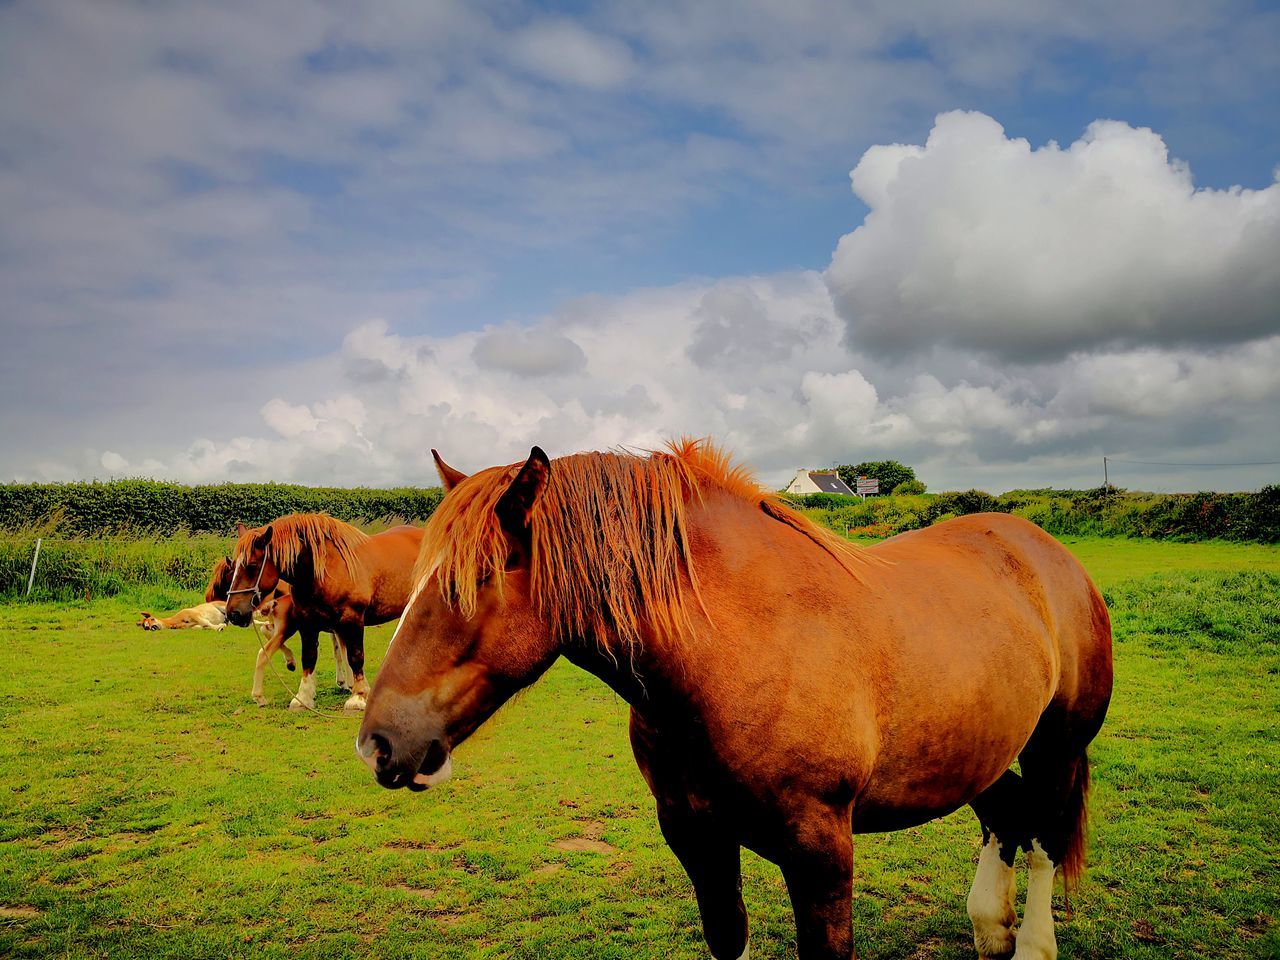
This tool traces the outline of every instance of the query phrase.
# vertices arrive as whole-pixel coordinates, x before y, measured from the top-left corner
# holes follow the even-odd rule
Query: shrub
[[[1280,543],[1280,486],[1270,485],[1255,493],[1162,494],[1127,492],[1110,487],[1078,491],[1052,490],[1015,490],[997,497],[978,489],[934,495],[898,493],[831,507],[806,501],[808,515],[837,532],[888,523],[894,533],[920,528],[952,517],[981,512],[1015,513],[1057,536],[1118,536],[1184,540],[1226,539],[1231,541]]]
[[[856,465],[844,465],[837,467],[837,472],[841,479],[852,489],[856,489],[856,481],[859,476],[871,477],[879,480],[879,490],[881,494],[886,494],[893,490],[901,483],[915,479],[915,474],[912,468],[893,460],[863,462]]]
[[[429,517],[443,494],[438,488],[352,489],[273,484],[229,484],[194,486],[146,480],[98,482],[0,485],[0,528],[30,529],[56,516],[59,533],[72,536],[95,536],[105,534],[169,535],[180,532],[230,534],[238,521],[255,526],[292,512],[325,512],[351,523],[374,523],[392,520],[423,521]]]
[[[892,489],[891,493],[895,495],[918,495],[926,493],[926,486],[922,481],[913,478],[902,482]]]

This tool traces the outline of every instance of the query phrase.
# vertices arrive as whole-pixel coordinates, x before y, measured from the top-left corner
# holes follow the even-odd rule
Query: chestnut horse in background
[[[235,565],[227,603],[227,619],[236,626],[247,626],[254,610],[282,579],[289,584],[290,625],[295,624],[302,640],[303,676],[292,707],[314,708],[319,632],[332,631],[345,649],[352,678],[352,695],[344,705],[347,710],[364,710],[369,687],[364,675],[364,628],[399,618],[409,598],[413,565],[422,540],[423,529],[403,525],[373,536],[325,514],[290,514],[257,529],[238,525],[238,539],[233,559]]]
[[[254,619],[265,626],[268,638],[259,645],[250,695],[259,706],[266,706],[263,684],[266,666],[277,649],[283,653],[289,672],[296,669],[295,658],[286,641],[301,629],[300,615],[296,612],[288,584],[281,579],[273,591],[254,610]],[[206,592],[206,600],[226,600],[234,573],[234,560],[230,557],[223,557],[215,563]],[[334,632],[332,638],[335,667],[335,682],[338,689],[351,692],[353,680],[345,648]],[[295,697],[290,705],[291,709],[304,709],[303,704]]]
[[[985,837],[967,905],[979,954],[1045,960],[1057,955],[1051,904],[1056,871],[1071,884],[1083,870],[1089,745],[1103,722],[1112,689],[1111,632],[1104,602],[1078,562],[1051,537],[1025,520],[997,513],[966,516],[859,550],[792,511],[706,443],[686,441],[648,457],[590,452],[551,461],[536,446],[526,463],[488,469],[470,477],[442,470],[449,491],[429,522],[416,573],[416,590],[385,658],[357,739],[357,751],[383,786],[422,790],[449,777],[453,750],[516,692],[536,680],[561,654],[601,678],[631,704],[631,738],[637,762],[656,799],[661,831],[692,880],[711,954],[719,960],[747,957],[749,924],[740,891],[741,845],[780,865],[791,896],[801,960],[847,960],[854,955],[851,914],[853,834],[904,829],[971,805]],[[1022,925],[1016,928],[1014,856],[1025,849],[1029,871]]]

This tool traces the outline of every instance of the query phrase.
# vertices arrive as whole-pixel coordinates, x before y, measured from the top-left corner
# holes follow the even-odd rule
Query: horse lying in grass
[[[208,629],[220,631],[225,628],[227,621],[225,604],[221,602],[207,602],[177,612],[167,617],[156,617],[148,612],[140,612],[141,620],[134,624],[146,630],[177,629]]]
[[[363,711],[369,687],[364,675],[364,628],[399,618],[409,598],[412,568],[422,540],[422,529],[404,525],[372,536],[325,514],[291,514],[254,529],[239,525],[232,580],[228,593],[227,613],[230,623],[247,626],[253,611],[282,579],[290,585],[288,621],[301,634],[303,676],[291,707],[314,708],[318,637],[321,630],[332,632],[343,648],[351,673],[351,695],[344,708]]]
[[[638,765],[656,799],[661,831],[692,880],[710,953],[719,960],[747,957],[749,924],[741,895],[740,848],[745,846],[780,866],[794,907],[800,960],[849,960],[854,954],[851,914],[853,834],[904,829],[971,805],[985,838],[967,906],[980,956],[1049,960],[1057,955],[1051,895],[1058,870],[1070,886],[1083,871],[1089,769],[1086,749],[1103,723],[1112,688],[1111,635],[1107,607],[1079,563],[1048,534],[1020,518],[998,514],[968,515],[859,550],[795,513],[709,445],[687,441],[646,457],[591,452],[551,461],[535,446],[527,462],[454,477],[427,526],[411,600],[385,658],[357,738],[357,752],[384,787],[422,790],[449,778],[453,751],[517,691],[533,682],[561,655],[600,677],[631,705],[631,740]],[[1021,928],[1017,928],[1015,856],[1025,849],[1029,871]]]
[[[281,580],[253,611],[254,620],[264,628],[268,639],[259,646],[256,658],[251,695],[259,707],[267,704],[263,689],[265,669],[272,655],[278,650],[284,655],[288,671],[296,670],[295,657],[285,642],[301,629],[300,617],[295,614],[289,585]],[[234,562],[231,557],[224,557],[215,563],[206,592],[206,600],[220,599],[225,601],[234,575]],[[335,665],[335,683],[340,690],[351,691],[353,678],[347,659],[346,651],[336,634],[332,634]],[[290,705],[291,709],[307,709],[305,705],[294,696]]]

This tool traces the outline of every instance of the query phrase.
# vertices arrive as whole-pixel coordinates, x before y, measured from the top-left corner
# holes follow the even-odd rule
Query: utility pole
[[[1108,462],[1108,458],[1104,454],[1103,458],[1104,474],[1104,489],[1109,489]]]

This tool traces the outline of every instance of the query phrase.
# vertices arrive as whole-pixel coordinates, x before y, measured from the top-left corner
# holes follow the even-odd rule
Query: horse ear
[[[238,521],[236,525],[236,531],[237,535],[242,535],[245,531],[247,529],[245,523]]]
[[[534,446],[528,459],[496,504],[495,509],[504,530],[522,544],[527,541],[529,520],[533,508],[544,490],[550,471],[550,462],[544,451],[538,446]]]
[[[273,531],[273,525],[268,524],[264,529],[255,539],[256,544],[265,548],[272,541]]]
[[[434,448],[431,451],[443,488],[446,493],[453,489],[458,484],[468,476],[449,466]]]

